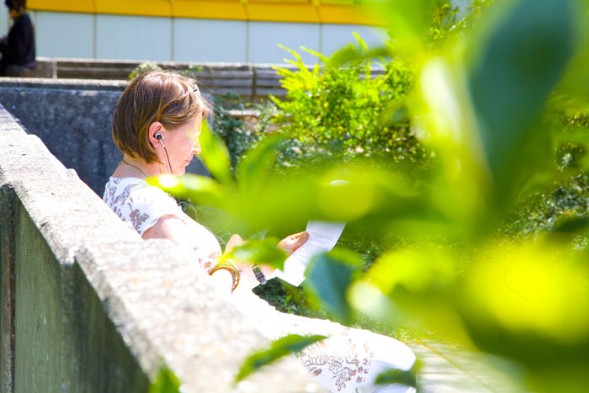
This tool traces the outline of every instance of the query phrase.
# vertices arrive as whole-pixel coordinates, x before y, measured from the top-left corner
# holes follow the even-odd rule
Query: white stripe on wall
[[[354,42],[353,32],[357,31],[370,46],[382,45],[384,33],[379,29],[358,25],[346,25],[231,21],[198,19],[126,16],[114,15],[48,12],[31,12],[37,35],[37,55],[43,57],[88,58],[151,61],[263,63],[284,64],[284,59],[292,57],[277,46],[281,44],[299,52],[305,61],[311,64],[316,62],[317,58],[300,50],[301,45],[328,55],[350,42]]]

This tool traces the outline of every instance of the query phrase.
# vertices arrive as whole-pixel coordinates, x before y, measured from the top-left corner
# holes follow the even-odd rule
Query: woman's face
[[[12,19],[16,19],[17,17],[21,15],[20,11],[17,10],[12,8],[9,8],[9,15]]]
[[[182,126],[172,131],[166,133],[163,141],[166,147],[172,169],[172,174],[177,175],[181,175],[185,173],[187,167],[190,163],[195,154],[199,154],[201,150],[199,142],[199,137],[202,126],[202,114],[199,114]],[[168,166],[167,158],[163,157],[162,163]]]

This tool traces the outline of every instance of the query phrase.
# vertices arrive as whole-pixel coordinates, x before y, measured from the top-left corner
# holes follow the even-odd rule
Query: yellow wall
[[[344,24],[365,25],[377,25],[376,19],[369,14],[353,0],[75,0],[28,0],[28,10],[82,13],[169,17],[259,21]]]

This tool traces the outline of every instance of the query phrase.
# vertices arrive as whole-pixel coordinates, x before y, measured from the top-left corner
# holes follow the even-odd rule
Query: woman
[[[34,28],[30,18],[26,11],[26,0],[6,0],[5,3],[9,11],[9,15],[14,20],[13,24],[9,31],[7,36],[0,38],[0,53],[2,57],[0,61],[0,75],[4,76],[19,77],[24,76],[36,67],[35,39]]]
[[[104,200],[116,214],[135,229],[144,239],[157,238],[168,239],[193,253],[200,266],[208,270],[218,286],[226,288],[226,292],[237,290],[244,293],[265,279],[250,263],[235,265],[228,263],[220,265],[215,262],[222,252],[215,236],[184,213],[173,198],[158,188],[145,183],[145,178],[165,174],[180,175],[184,173],[194,154],[200,153],[199,136],[203,119],[212,112],[193,80],[170,71],[152,71],[141,75],[129,83],[116,106],[113,117],[113,140],[124,156],[105,187]],[[360,330],[345,328],[329,322],[309,319],[277,312],[257,297],[252,307],[257,307],[256,316],[261,329],[277,337],[290,333],[330,335],[329,339],[309,347],[297,357],[323,387],[333,392],[413,392],[413,388],[399,385],[375,386],[373,382],[377,374],[392,367],[405,370],[412,367],[415,357],[407,347],[393,339]],[[304,231],[284,239],[280,245],[291,253],[309,238]],[[233,237],[227,247],[241,243],[240,237]]]

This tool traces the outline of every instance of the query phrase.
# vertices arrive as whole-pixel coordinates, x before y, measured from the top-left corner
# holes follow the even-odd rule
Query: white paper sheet
[[[293,285],[298,286],[304,281],[304,272],[312,257],[318,253],[329,251],[334,247],[342,233],[346,223],[338,223],[314,221],[309,221],[305,230],[309,233],[309,239],[286,260],[283,271],[277,270],[274,276],[279,278]]]

